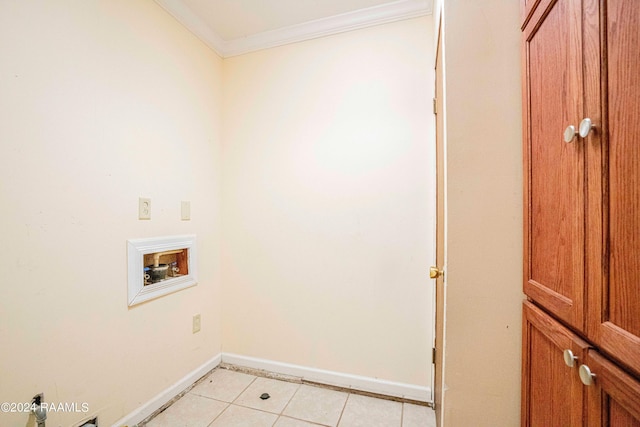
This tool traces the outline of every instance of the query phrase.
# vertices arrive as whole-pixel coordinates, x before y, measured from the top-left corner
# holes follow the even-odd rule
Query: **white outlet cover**
[[[201,329],[201,316],[199,313],[198,315],[194,315],[193,318],[192,332],[195,333],[199,332]]]
[[[190,201],[182,201],[181,204],[181,219],[184,220],[190,220]]]
[[[142,220],[150,220],[151,218],[151,199],[149,198],[139,198],[139,219]]]

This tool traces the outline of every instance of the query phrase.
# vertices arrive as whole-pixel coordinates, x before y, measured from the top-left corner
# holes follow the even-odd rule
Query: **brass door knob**
[[[429,270],[429,275],[431,279],[435,279],[443,275],[443,271],[434,266],[431,266]]]

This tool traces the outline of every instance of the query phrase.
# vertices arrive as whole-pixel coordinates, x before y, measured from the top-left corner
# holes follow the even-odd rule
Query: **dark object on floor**
[[[265,400],[270,398],[270,395],[267,393],[262,393],[264,394],[260,395],[260,399]]]

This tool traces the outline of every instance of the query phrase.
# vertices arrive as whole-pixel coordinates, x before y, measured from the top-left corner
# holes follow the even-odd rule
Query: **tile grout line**
[[[277,415],[275,419],[271,425],[271,427],[274,427],[277,423],[280,418],[280,414],[277,414]]]
[[[226,408],[207,425],[207,427],[211,427],[211,425],[223,415],[233,404],[234,401],[238,399],[238,397],[244,393],[258,377],[256,376],[255,375],[251,382],[243,389],[238,394],[231,402],[223,402],[227,404]],[[214,371],[218,369],[219,368],[215,368]],[[237,405],[235,406],[239,406],[241,405]],[[217,399],[212,399],[215,400]]]
[[[233,404],[237,401],[240,396],[247,391],[250,386],[256,381],[258,377],[256,376],[254,376],[253,380],[243,389],[238,394],[230,403]],[[243,406],[241,405],[236,405],[239,406]]]
[[[271,427],[275,426],[278,422],[279,419],[283,417],[284,412],[287,408],[300,389],[301,384],[298,384],[298,386],[289,399],[284,407],[280,413],[278,413],[276,419],[271,426]]]
[[[291,397],[287,402],[280,413],[279,412],[279,417],[283,415],[287,408],[290,404],[299,391],[301,387],[302,384],[299,384],[295,391]]]
[[[309,421],[304,419],[293,417],[285,415],[281,415],[277,418],[276,422],[281,419],[289,419],[302,422],[306,424],[309,424],[314,426],[323,427],[332,427],[326,424],[321,424],[313,421]]]
[[[258,378],[264,378],[271,379],[277,381],[284,381],[273,378],[263,377],[252,375],[254,377],[252,381],[234,398],[232,402],[223,402],[229,405],[216,417],[212,421],[207,427],[210,427],[217,419],[221,417],[223,413],[227,411],[231,406],[242,408],[267,414],[276,416],[273,426],[283,414],[284,411],[299,389],[302,384],[298,384],[296,390],[283,409],[279,413],[271,412],[266,410],[243,405],[236,402],[242,394],[244,394]],[[210,398],[210,399],[219,401],[216,399]]]
[[[288,418],[299,421],[322,427],[332,427],[325,424],[318,423],[314,421],[311,421],[293,416],[285,415],[284,413],[287,408],[296,395],[300,390],[304,384],[299,384],[299,385],[295,392],[284,407],[277,420],[283,417]]]
[[[350,393],[347,394],[347,399],[346,399],[339,417],[337,423],[336,422],[336,427],[339,427],[342,420],[342,418],[346,409],[349,399],[350,398],[352,394]]]
[[[223,411],[222,411],[206,426],[209,427],[225,413],[232,405],[232,403],[227,402],[223,402],[227,404]]]
[[[218,402],[223,403],[228,406],[216,417],[212,421],[207,427],[210,427],[212,423],[218,419],[226,410],[232,406],[262,413],[270,415],[276,415],[276,419],[274,423],[278,421],[281,418],[287,418],[321,427],[332,427],[325,424],[321,424],[316,422],[303,419],[291,416],[285,415],[282,413],[277,413],[271,412],[264,410],[233,403],[226,402],[211,398],[207,398]],[[207,397],[203,396],[199,396],[202,397]]]
[[[224,402],[228,404],[227,405],[224,409],[224,410],[219,413],[207,426],[207,427],[211,427],[214,422],[223,414],[226,412],[231,405],[231,403],[226,402]]]

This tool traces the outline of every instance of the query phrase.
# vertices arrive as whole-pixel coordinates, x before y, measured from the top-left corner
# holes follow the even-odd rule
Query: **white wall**
[[[432,99],[433,95],[433,46],[431,17],[423,17],[234,57],[224,61],[224,135],[223,222],[225,244],[223,250],[223,346],[224,352],[430,387],[430,351],[432,343],[432,286],[425,273],[434,257],[434,164]]]
[[[220,352],[220,152],[221,60],[151,0],[71,0],[43,1],[0,1],[0,250],[3,268],[0,284],[0,402],[24,402],[43,391],[48,402],[88,402],[90,413],[50,413],[47,425],[73,425],[88,415],[99,414],[101,425],[109,425],[130,412]],[[127,307],[126,239],[195,232],[198,239],[200,283],[195,287],[131,308]],[[137,220],[137,205],[139,196],[152,198],[152,221]],[[0,425],[26,425],[27,415],[0,413]],[[192,201],[192,222],[180,222],[180,200]],[[191,335],[192,314],[202,313],[202,332]]]
[[[522,179],[519,3],[500,0],[477,2],[444,0],[446,121],[447,267],[445,278],[447,290],[446,320],[444,426],[516,426],[520,424],[520,384],[522,272]]]

